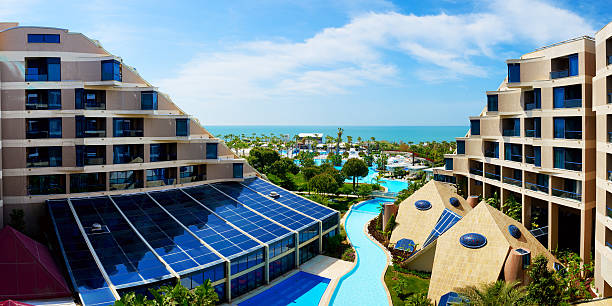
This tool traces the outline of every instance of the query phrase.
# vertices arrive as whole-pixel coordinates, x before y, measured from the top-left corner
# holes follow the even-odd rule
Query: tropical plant
[[[516,200],[512,194],[508,197],[504,203],[504,205],[503,210],[505,214],[517,221],[521,222],[522,216],[522,205]]]
[[[355,158],[351,158],[346,162],[341,171],[344,175],[348,177],[352,177],[353,185],[353,190],[357,189],[356,188],[356,182],[358,177],[364,177],[368,175],[369,170],[367,166],[363,160]]]
[[[408,296],[404,301],[404,305],[417,306],[427,306],[434,305],[428,297],[426,292],[419,292]]]
[[[490,306],[494,305],[509,306],[520,305],[525,304],[525,300],[528,294],[525,287],[519,286],[519,282],[506,282],[502,280],[478,286],[467,286],[456,291],[462,299],[469,301],[469,305],[482,306]]]
[[[338,128],[338,130],[336,142],[336,154],[338,154],[340,149],[340,142],[342,141],[342,137],[344,130],[342,128]]]
[[[560,279],[556,273],[548,269],[548,259],[542,255],[539,255],[534,258],[529,270],[528,269],[528,274],[531,279],[531,281],[527,288],[528,295],[527,300],[536,305],[559,305],[563,300],[563,285]]]
[[[247,158],[248,163],[259,171],[263,173],[266,169],[268,167],[281,158],[279,154],[275,151],[271,149],[263,148],[256,148],[251,149]]]
[[[486,199],[486,203],[495,208],[499,210],[500,208],[500,200],[497,191],[495,191],[492,197]]]
[[[127,293],[121,297],[121,299],[115,302],[115,306],[134,306],[147,305],[156,306],[175,305],[186,306],[190,305],[205,306],[210,306],[215,305],[219,300],[218,296],[211,284],[210,280],[206,280],[203,284],[191,290],[190,290],[178,283],[174,286],[163,286],[158,289],[151,289],[149,290],[154,299],[150,300],[142,295],[137,295],[133,292]]]
[[[319,194],[326,193],[335,193],[338,188],[337,183],[333,176],[328,173],[323,173],[315,176],[310,179],[308,183],[310,190],[313,190]]]
[[[561,282],[564,289],[565,287],[565,300],[571,302],[586,299],[591,299],[592,297],[589,290],[591,278],[594,270],[593,261],[583,262],[579,255],[573,252],[566,251],[557,252],[557,257],[565,268],[561,277]]]

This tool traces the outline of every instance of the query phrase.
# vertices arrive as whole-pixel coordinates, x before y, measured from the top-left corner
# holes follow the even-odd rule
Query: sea
[[[416,143],[434,141],[454,141],[456,137],[461,137],[465,136],[469,128],[468,126],[317,126],[297,125],[299,126],[263,125],[244,125],[236,126],[234,125],[214,126],[207,125],[206,129],[218,138],[230,134],[239,135],[244,134],[251,137],[253,133],[259,136],[263,134],[268,136],[272,133],[277,136],[285,134],[288,134],[290,138],[300,133],[323,133],[324,138],[327,136],[337,137],[338,127],[343,129],[343,139],[346,140],[346,136],[352,136],[354,143],[359,136],[364,140],[370,140],[372,136],[377,140],[385,140],[391,142],[411,142]]]

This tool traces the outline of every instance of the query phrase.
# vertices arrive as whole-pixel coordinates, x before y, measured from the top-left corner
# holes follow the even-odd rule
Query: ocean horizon
[[[384,140],[392,142],[412,142],[416,143],[434,141],[454,141],[456,137],[464,137],[470,127],[466,126],[374,126],[340,125],[336,126],[326,125],[209,125],[204,127],[210,132],[217,137],[230,134],[238,135],[243,134],[250,136],[254,133],[258,136],[262,134],[267,135],[274,133],[275,135],[288,134],[291,136],[301,133],[322,133],[326,136],[336,137],[338,126],[344,129],[343,138],[345,141],[347,136],[352,136],[354,142],[360,137],[365,140],[369,140],[372,136],[377,140]]]

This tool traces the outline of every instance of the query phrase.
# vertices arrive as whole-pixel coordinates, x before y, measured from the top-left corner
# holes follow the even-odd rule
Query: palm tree
[[[342,135],[344,130],[342,128],[338,128],[337,138],[336,147],[336,154],[339,154],[340,144],[340,143],[342,140]]]
[[[519,286],[519,282],[507,282],[500,280],[499,281],[481,285],[480,287],[474,286],[468,286],[457,290],[458,294],[465,300],[469,301],[469,305],[482,306],[498,305],[505,306],[522,305],[527,304],[525,300],[528,294],[524,286]]]

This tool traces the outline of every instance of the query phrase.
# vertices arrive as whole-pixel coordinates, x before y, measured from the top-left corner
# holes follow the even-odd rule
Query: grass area
[[[390,293],[393,305],[404,305],[403,297],[404,299],[409,296],[416,293],[427,293],[430,280],[412,274],[400,272],[395,270],[394,266],[389,266],[385,274],[384,279],[386,285]],[[397,291],[401,291],[399,295]]]

